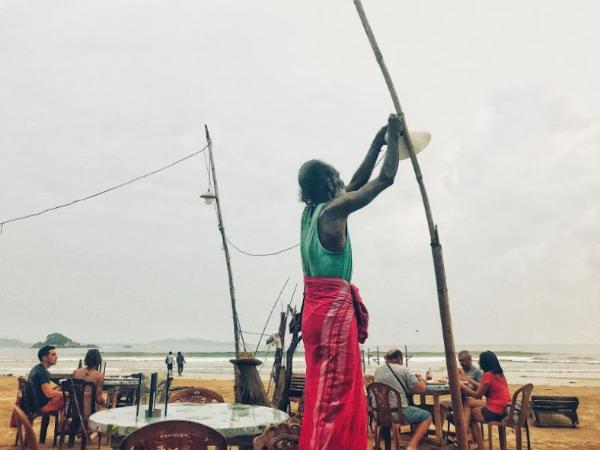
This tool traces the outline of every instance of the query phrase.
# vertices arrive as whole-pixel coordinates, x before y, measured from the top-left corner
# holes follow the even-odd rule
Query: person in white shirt
[[[374,374],[374,381],[378,383],[382,383],[392,387],[397,390],[400,394],[402,406],[402,414],[405,421],[412,425],[417,425],[407,448],[407,450],[416,450],[419,442],[426,434],[432,422],[431,414],[427,411],[416,406],[412,406],[409,402],[409,396],[424,392],[426,388],[426,381],[412,373],[409,369],[403,366],[403,355],[401,351],[397,349],[390,349],[385,356],[385,364],[377,368]],[[390,398],[390,406],[393,408],[398,408],[394,397]]]
[[[165,359],[165,362],[167,366],[168,376],[170,378],[172,378],[173,370],[173,362],[174,360],[172,352],[170,350]]]

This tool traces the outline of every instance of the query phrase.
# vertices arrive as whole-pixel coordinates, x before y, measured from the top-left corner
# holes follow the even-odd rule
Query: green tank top
[[[322,203],[316,206],[307,206],[304,210],[301,223],[301,253],[304,276],[331,278],[341,278],[349,282],[351,281],[352,271],[352,253],[350,237],[346,231],[346,243],[344,249],[340,252],[332,252],[324,248],[321,243],[318,234],[318,220],[325,203]]]

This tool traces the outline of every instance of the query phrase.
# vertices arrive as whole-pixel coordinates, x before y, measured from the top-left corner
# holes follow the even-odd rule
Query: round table
[[[251,445],[252,437],[259,435],[271,424],[277,423],[287,420],[289,416],[285,412],[269,407],[231,403],[212,403],[208,404],[188,403],[172,403],[168,405],[166,418],[164,414],[164,404],[156,407],[162,409],[161,416],[149,418],[145,416],[147,406],[140,405],[139,415],[136,416],[136,406],[109,409],[96,412],[89,417],[89,427],[100,432],[118,436],[125,436],[146,425],[167,420],[185,420],[200,423],[219,431],[227,440],[230,445]]]

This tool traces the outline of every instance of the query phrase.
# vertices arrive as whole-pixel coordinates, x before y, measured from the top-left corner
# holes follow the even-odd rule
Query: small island
[[[40,348],[46,346],[53,346],[59,348],[78,348],[97,347],[96,345],[90,344],[81,344],[76,342],[60,333],[52,333],[47,336],[46,341],[41,341],[33,344],[31,348]]]

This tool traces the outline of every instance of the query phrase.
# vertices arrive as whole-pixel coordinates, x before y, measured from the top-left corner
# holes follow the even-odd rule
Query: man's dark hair
[[[496,355],[491,351],[485,351],[480,354],[479,361],[479,365],[484,372],[492,371],[493,373],[503,375],[503,370]]]
[[[386,361],[401,359],[403,358],[403,353],[398,349],[391,349],[386,353],[384,357]]]
[[[86,367],[89,368],[99,369],[102,363],[102,358],[99,350],[97,349],[90,349],[86,354],[84,361]]]
[[[301,166],[298,175],[298,180],[300,187],[300,200],[309,205],[317,205],[329,201],[335,194],[332,190],[330,181],[338,172],[330,165],[317,159],[308,161]]]
[[[53,350],[57,347],[53,346],[49,345],[50,346],[45,346],[39,349],[38,353],[37,355],[39,360],[42,361],[42,359],[44,356],[48,356],[51,350]]]

